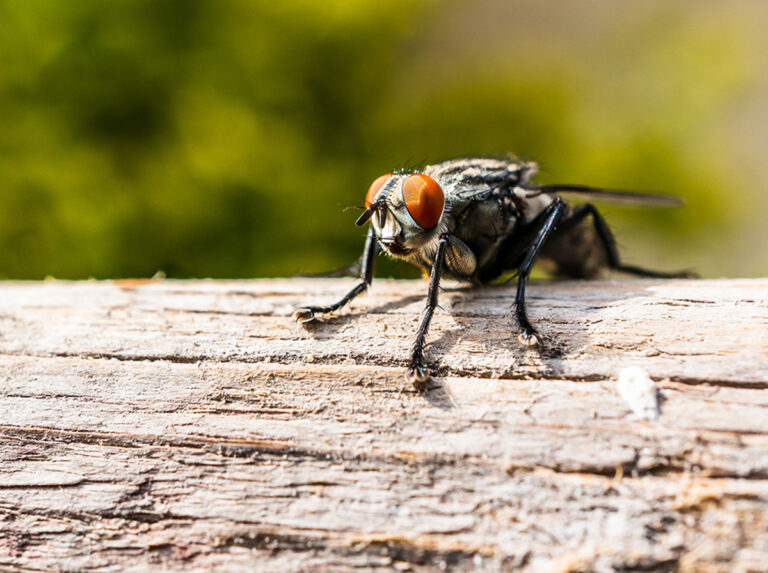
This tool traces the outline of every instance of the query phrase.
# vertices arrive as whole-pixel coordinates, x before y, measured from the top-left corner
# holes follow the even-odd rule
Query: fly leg
[[[527,346],[535,346],[541,344],[536,330],[531,324],[527,315],[525,299],[526,282],[534,263],[537,255],[545,242],[553,230],[566,206],[561,199],[557,197],[542,214],[544,220],[537,232],[535,238],[518,270],[518,276],[517,291],[515,301],[515,315],[522,331],[518,338],[521,343]]]
[[[656,278],[697,278],[696,274],[689,271],[669,272],[661,272],[630,265],[622,265],[614,237],[604,218],[593,204],[587,203],[575,209],[572,215],[562,222],[561,229],[577,224],[591,214],[596,233],[605,251],[609,268],[638,276]]]
[[[426,366],[423,354],[423,349],[427,332],[438,301],[438,291],[446,247],[448,243],[448,235],[444,234],[440,238],[439,246],[432,267],[425,313],[417,335],[406,374],[406,379],[417,388],[429,378],[429,372]]]
[[[350,291],[336,303],[326,306],[311,306],[298,308],[293,314],[293,318],[300,323],[304,323],[312,321],[319,315],[327,314],[335,311],[341,308],[367,289],[370,285],[373,278],[374,260],[377,253],[377,244],[372,228],[367,236],[362,258],[362,280]]]

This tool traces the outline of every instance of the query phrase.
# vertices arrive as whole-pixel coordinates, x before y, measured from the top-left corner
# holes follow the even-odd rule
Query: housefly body
[[[430,276],[425,312],[413,346],[406,374],[407,380],[418,387],[428,379],[429,373],[424,357],[425,338],[437,303],[440,278],[445,275],[477,285],[489,282],[508,271],[517,273],[517,286],[514,314],[520,329],[519,341],[526,346],[540,345],[541,337],[528,319],[525,301],[526,282],[535,260],[547,261],[556,275],[571,278],[594,278],[604,267],[644,277],[680,278],[693,276],[688,272],[663,273],[623,264],[608,226],[598,210],[590,203],[572,206],[561,197],[573,194],[589,199],[657,206],[681,205],[680,199],[660,195],[593,188],[579,185],[537,185],[531,181],[537,170],[537,164],[516,159],[479,157],[458,159],[427,166],[417,172],[403,171],[382,175],[371,184],[365,199],[365,210],[356,222],[359,227],[370,221],[362,258],[361,281],[334,305],[298,307],[293,316],[297,322],[304,323],[340,309],[368,288],[373,278],[374,261],[379,249],[425,269]]]

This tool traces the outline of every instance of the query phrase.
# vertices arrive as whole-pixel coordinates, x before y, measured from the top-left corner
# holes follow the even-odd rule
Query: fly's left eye
[[[380,176],[376,179],[370,186],[366,195],[365,202],[365,208],[369,207],[372,203],[377,194],[382,187],[392,175],[391,173]]]
[[[403,184],[403,199],[410,215],[418,225],[425,229],[433,228],[441,218],[444,206],[444,194],[439,184],[429,176],[422,174],[415,174],[408,177]]]

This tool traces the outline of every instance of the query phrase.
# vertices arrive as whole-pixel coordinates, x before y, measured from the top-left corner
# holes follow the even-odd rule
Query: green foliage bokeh
[[[369,181],[394,167],[473,154],[516,152],[543,163],[542,179],[672,192],[688,199],[688,209],[654,212],[607,209],[617,226],[627,225],[638,245],[635,258],[664,255],[655,267],[696,266],[711,274],[717,261],[704,255],[712,227],[730,233],[748,210],[723,194],[723,188],[748,184],[735,178],[717,148],[718,117],[750,92],[759,62],[749,58],[749,14],[691,18],[673,10],[648,17],[632,29],[618,31],[590,53],[560,53],[540,47],[521,54],[502,50],[464,59],[442,52],[428,32],[438,14],[453,6],[428,0],[289,1],[207,0],[26,1],[0,0],[0,277],[21,279],[150,276],[161,270],[171,277],[251,277],[316,272],[339,267],[358,257],[364,232],[352,225]],[[384,272],[407,275],[409,271],[391,265]]]

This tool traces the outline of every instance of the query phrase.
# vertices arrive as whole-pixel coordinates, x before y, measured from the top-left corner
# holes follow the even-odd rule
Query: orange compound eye
[[[403,184],[403,199],[410,215],[419,226],[426,229],[433,228],[440,220],[444,206],[444,194],[439,184],[429,176],[422,174],[415,174],[408,177]]]
[[[380,176],[370,186],[366,195],[365,202],[365,208],[369,207],[373,202],[374,198],[382,187],[392,175],[391,173]]]

